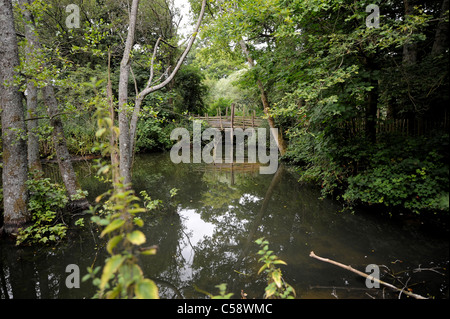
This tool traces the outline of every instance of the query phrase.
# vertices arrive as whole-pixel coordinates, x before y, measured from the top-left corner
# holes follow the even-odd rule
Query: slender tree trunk
[[[28,150],[28,165],[30,172],[36,171],[39,175],[43,172],[40,158],[39,145],[39,139],[36,133],[38,126],[38,120],[33,120],[34,117],[36,117],[37,99],[38,92],[37,88],[31,80],[27,85],[27,93],[26,97],[27,103],[27,126],[28,140],[27,144]]]
[[[15,73],[15,69],[19,64],[19,60],[16,33],[14,25],[13,11],[11,0],[0,0],[0,97],[2,129],[3,155],[3,168],[2,172],[3,194],[3,232],[8,235],[16,234],[18,229],[26,225],[30,220],[30,216],[27,210],[28,196],[26,181],[28,176],[27,157],[27,147],[26,142],[23,138],[26,131],[22,101],[21,95],[18,90],[18,87],[13,84]]]
[[[42,168],[39,151],[39,140],[36,134],[36,131],[38,127],[38,120],[32,120],[36,117],[36,113],[38,98],[38,89],[32,81],[28,81],[26,90],[27,110],[27,121],[28,143],[28,167],[31,172],[38,171],[38,174],[42,174]],[[28,0],[19,0],[25,23],[25,35],[27,42],[25,49],[26,55],[26,60],[27,64],[32,65],[34,62],[35,52],[35,48],[37,48],[38,40],[35,33],[33,20],[31,14],[27,9],[26,5],[29,4]]]
[[[270,128],[276,128],[274,120],[270,115],[270,106],[266,91],[265,92],[264,86],[261,80],[257,79],[257,84],[261,95],[261,99],[263,106],[264,113],[268,116],[268,121]],[[250,54],[246,44],[242,38],[239,42],[242,49],[244,53],[251,68],[253,68],[255,64],[253,59]],[[282,132],[279,132],[277,141],[276,141],[281,155],[284,155],[286,151],[286,143],[283,138]]]
[[[117,188],[119,184],[120,173],[119,170],[120,160],[118,146],[117,141],[118,137],[114,128],[115,124],[115,116],[114,101],[112,89],[110,59],[110,51],[108,54],[108,74],[107,93],[107,97],[109,105],[109,110],[111,122],[110,135],[110,154],[112,170],[112,176],[113,184],[114,188]]]
[[[135,30],[138,10],[139,0],[133,0],[131,9],[127,37],[123,57],[120,66],[119,91],[119,128],[120,132],[119,137],[120,163],[120,174],[123,179],[123,183],[127,185],[131,184],[131,143],[129,131],[129,119],[127,107],[128,97],[128,84],[130,69],[130,55],[134,42]]]
[[[412,43],[408,40],[403,46],[403,64],[408,66],[411,65],[415,64],[417,60],[417,45],[416,43]],[[405,19],[409,19],[408,18],[409,15],[413,14],[414,8],[413,6],[414,4],[412,0],[404,0],[403,3],[404,3],[405,15]]]
[[[449,2],[448,0],[444,0],[442,4],[440,20],[437,27],[434,41],[431,54],[433,56],[437,56],[445,52],[446,48],[448,48],[447,36],[449,30],[449,26],[448,22],[444,22],[445,14],[449,9]]]
[[[66,140],[63,128],[63,124],[59,115],[58,104],[55,96],[54,89],[51,85],[48,85],[42,89],[45,103],[47,107],[47,111],[50,118],[50,123],[53,128],[53,140],[60,172],[68,194],[71,197],[77,195],[80,189],[72,163],[70,153],[68,152]],[[89,204],[86,198],[83,197],[76,200],[71,200],[69,207],[72,209],[88,209]]]

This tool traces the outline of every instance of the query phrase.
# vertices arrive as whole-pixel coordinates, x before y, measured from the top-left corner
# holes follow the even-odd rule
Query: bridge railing
[[[253,109],[252,115],[236,116],[235,113],[235,105],[234,102],[231,106],[231,113],[232,114],[228,115],[228,108],[226,108],[226,115],[221,115],[221,110],[222,109],[218,108],[216,116],[210,116],[206,114],[202,116],[191,115],[197,119],[206,121],[211,127],[218,128],[222,130],[226,128],[240,128],[245,129],[251,127],[259,127],[262,125],[264,120],[261,118],[256,116],[256,113]],[[244,114],[246,113],[244,109]]]

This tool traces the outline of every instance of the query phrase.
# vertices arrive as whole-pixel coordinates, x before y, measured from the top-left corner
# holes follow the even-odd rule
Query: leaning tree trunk
[[[27,164],[27,147],[25,139],[23,137],[26,130],[22,101],[18,88],[14,83],[15,69],[19,64],[18,49],[13,17],[13,12],[11,0],[0,0],[0,85],[2,133],[3,151],[3,168],[2,172],[3,192],[3,230],[6,234],[11,235],[17,233],[18,229],[26,225],[30,220],[30,216],[27,209],[28,195],[26,183],[28,173]]]
[[[270,114],[270,106],[266,91],[265,92],[264,86],[261,80],[257,79],[257,84],[260,91],[262,104],[263,104],[263,108],[264,112],[268,118],[268,121],[270,128],[276,128],[274,119]],[[248,50],[246,43],[241,39],[239,42],[242,49],[245,54],[250,67],[254,67],[255,63]],[[277,145],[282,156],[286,153],[286,143],[283,138],[282,132],[279,132],[277,140],[276,138]]]
[[[50,119],[50,123],[53,128],[53,141],[60,172],[68,194],[72,198],[74,196],[79,196],[79,192],[80,188],[78,184],[76,176],[72,163],[70,153],[68,152],[66,140],[63,129],[63,125],[59,113],[57,101],[55,96],[54,89],[51,85],[48,85],[43,88],[43,93],[44,99]],[[71,200],[69,206],[72,210],[81,209],[86,209],[90,206],[87,200],[84,196],[82,198]]]

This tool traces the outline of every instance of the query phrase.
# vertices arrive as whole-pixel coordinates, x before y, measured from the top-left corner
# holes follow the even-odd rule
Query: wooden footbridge
[[[230,115],[228,115],[228,106],[226,109],[225,116],[221,115],[221,109],[219,108],[216,116],[210,116],[206,113],[205,116],[191,115],[194,119],[202,120],[207,122],[209,126],[223,130],[227,128],[241,128],[245,130],[247,128],[255,128],[259,127],[264,123],[264,119],[256,116],[256,113],[253,109],[252,115],[248,115],[244,107],[243,116],[235,116],[235,106],[234,102],[231,106]]]

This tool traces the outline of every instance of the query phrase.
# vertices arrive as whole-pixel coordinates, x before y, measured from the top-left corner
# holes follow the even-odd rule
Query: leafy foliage
[[[88,274],[83,277],[84,281],[91,279],[98,288],[98,292],[94,297],[112,299],[126,298],[155,299],[159,298],[158,289],[153,281],[145,277],[141,268],[138,264],[138,255],[155,255],[157,250],[156,246],[142,247],[146,240],[145,234],[137,228],[142,228],[144,223],[138,214],[148,211],[139,205],[139,199],[132,190],[119,182],[114,184],[112,189],[96,198],[97,204],[106,196],[107,200],[102,204],[91,208],[92,216],[91,220],[102,228],[100,238],[109,237],[106,248],[111,257],[106,259],[100,278],[96,277],[101,267],[88,267]],[[97,113],[98,130],[96,134],[100,139],[107,132],[115,132],[117,128],[104,110],[99,106]],[[108,175],[116,169],[108,165],[100,165],[99,174]],[[111,145],[99,144],[98,148],[103,151],[107,150],[111,151]],[[156,208],[147,204],[147,208]]]
[[[27,181],[28,189],[30,193],[30,197],[28,205],[28,210],[32,217],[32,225],[20,230],[16,240],[16,245],[30,244],[53,244],[58,242],[66,236],[67,229],[67,225],[61,221],[62,211],[66,206],[68,199],[65,188],[58,184],[52,183],[49,178],[42,178],[39,176],[34,176]]]
[[[156,247],[141,247],[146,241],[146,237],[143,232],[136,228],[141,228],[144,222],[137,215],[147,210],[141,207],[137,202],[139,198],[135,196],[133,190],[125,190],[123,185],[117,185],[116,189],[111,193],[103,194],[110,196],[100,211],[91,218],[93,222],[103,227],[100,237],[109,237],[106,247],[108,252],[111,256],[106,259],[100,278],[95,277],[101,267],[91,268],[88,269],[88,273],[82,280],[93,279],[94,285],[98,286],[98,292],[95,297],[111,299],[121,298],[158,299],[158,289],[156,285],[152,280],[145,278],[142,270],[138,264],[138,255],[154,255],[156,252]],[[99,196],[96,201],[99,202],[103,196]]]
[[[286,265],[286,263],[273,254],[273,251],[269,250],[269,242],[263,238],[259,238],[254,242],[261,247],[257,254],[261,256],[258,261],[263,263],[263,266],[259,269],[258,274],[264,272],[266,275],[268,284],[265,289],[264,297],[267,299],[293,299],[295,296],[295,291],[293,287],[284,281],[281,270],[274,265]]]

